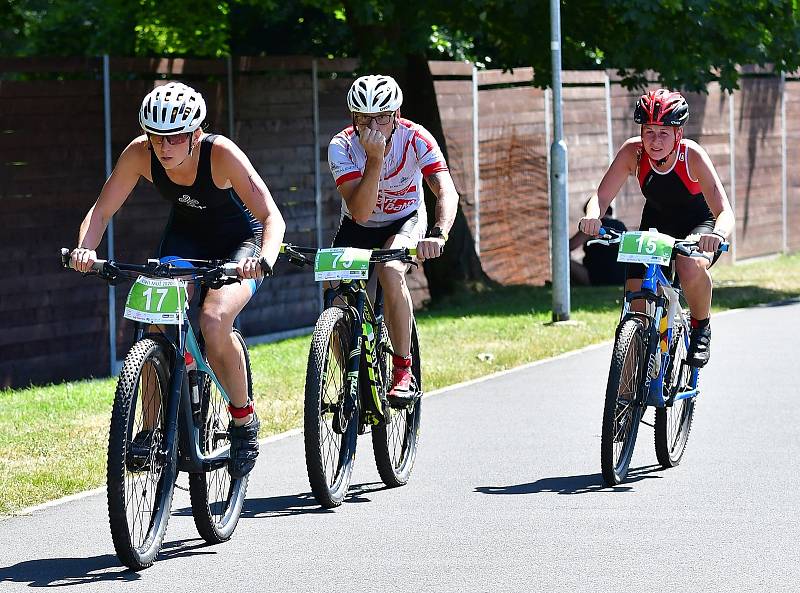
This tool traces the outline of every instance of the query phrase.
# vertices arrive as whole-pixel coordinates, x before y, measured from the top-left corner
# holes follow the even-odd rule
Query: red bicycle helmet
[[[653,90],[642,95],[637,102],[634,112],[634,122],[643,125],[656,125],[682,127],[689,117],[689,110],[687,101],[679,92],[675,92],[664,89]]]
[[[663,165],[677,148],[682,137],[682,128],[689,116],[688,102],[680,93],[667,90],[662,88],[654,91],[650,91],[642,95],[637,102],[634,112],[634,121],[642,126],[647,125],[670,126],[674,128],[674,144],[668,155],[656,162],[659,166]]]

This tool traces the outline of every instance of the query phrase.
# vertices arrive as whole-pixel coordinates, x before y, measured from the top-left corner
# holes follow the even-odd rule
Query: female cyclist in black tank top
[[[172,204],[170,216],[159,247],[158,257],[177,256],[184,258],[237,260],[247,256],[258,256],[263,227],[262,223],[256,219],[232,188],[220,189],[214,183],[211,171],[211,150],[217,135],[208,135],[201,138],[197,173],[194,183],[190,186],[176,184],[168,176],[155,154],[151,153],[150,161],[153,183],[164,198]]]

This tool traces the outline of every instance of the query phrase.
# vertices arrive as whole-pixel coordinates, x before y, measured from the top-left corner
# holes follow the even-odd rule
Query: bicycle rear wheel
[[[165,409],[169,391],[170,365],[169,347],[157,339],[145,338],[135,344],[126,357],[118,380],[111,420],[107,464],[107,494],[110,529],[116,553],[123,564],[136,571],[151,566],[160,548],[168,524],[176,474],[174,451],[171,460],[165,450]]]
[[[606,393],[601,438],[601,465],[603,478],[607,486],[618,485],[626,476],[634,449],[640,422],[646,407],[636,401],[646,370],[646,329],[641,319],[632,317],[623,321],[618,331],[614,346]]]
[[[338,307],[331,307],[323,311],[314,329],[307,367],[304,409],[304,435],[306,463],[310,486],[316,499],[323,507],[334,508],[342,503],[350,483],[356,446],[358,426],[358,405],[357,388],[351,394],[347,374],[347,363],[353,335],[349,313]]]
[[[238,523],[246,493],[248,482],[248,476],[233,480],[225,465],[201,473],[189,474],[189,490],[194,521],[200,535],[209,543],[220,543],[230,539]],[[201,453],[208,456],[230,445],[228,429],[231,420],[226,401],[208,374],[198,371],[198,381],[202,393],[201,406],[200,447]],[[243,349],[248,396],[252,400],[251,370],[248,351],[244,339],[238,330],[233,330]]]
[[[675,401],[672,406],[656,409],[654,428],[654,436],[656,455],[659,462],[665,469],[677,466],[680,462],[686,449],[696,404],[696,396]],[[684,364],[687,354],[687,340],[686,329],[683,324],[677,324],[671,347],[671,365],[665,378],[665,388],[672,394],[689,389],[692,371],[688,365]]]
[[[402,409],[386,408],[386,422],[372,428],[372,442],[376,465],[382,481],[389,487],[403,486],[408,482],[414,463],[418,446],[422,401],[422,388],[421,363],[420,358],[416,324],[412,326],[411,352],[412,358],[412,373],[415,379],[419,395],[414,404]],[[392,374],[391,352],[387,347],[386,328],[383,324],[381,328],[382,336],[380,350],[378,354],[380,380],[379,384],[383,386],[384,394],[391,388]]]

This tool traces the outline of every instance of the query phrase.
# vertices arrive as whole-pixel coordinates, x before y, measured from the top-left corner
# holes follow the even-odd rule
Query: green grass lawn
[[[478,294],[460,294],[418,314],[425,387],[427,391],[561,353],[611,338],[619,314],[621,289],[575,287],[572,293],[572,325],[550,325],[551,294],[549,288],[516,286],[494,289]],[[0,515],[12,513],[22,508],[104,484],[107,436],[115,379],[101,379],[17,390],[0,391]],[[305,336],[251,348],[255,396],[265,436],[302,425],[302,396],[309,337]],[[800,296],[800,254],[732,266],[716,266],[714,306],[717,311]]]

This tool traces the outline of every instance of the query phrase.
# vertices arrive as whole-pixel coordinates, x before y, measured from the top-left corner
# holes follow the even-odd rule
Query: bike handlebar
[[[673,249],[679,253],[688,257],[702,258],[711,261],[714,259],[697,249],[698,240],[681,240],[674,243]],[[607,246],[621,242],[623,233],[613,229],[607,229],[601,227],[598,232],[598,238],[587,241],[587,245],[594,244],[599,244]],[[716,252],[727,252],[729,249],[729,243],[722,242]]]
[[[319,250],[318,248],[304,247],[286,243],[281,245],[280,254],[285,256],[288,262],[299,267],[315,265],[313,259],[305,256],[310,255],[315,255]],[[398,249],[373,249],[370,258],[370,263],[383,263],[396,260],[405,263],[415,264],[412,258],[417,254],[416,248],[400,248]]]
[[[190,263],[192,267],[178,267],[169,262],[161,262],[156,259],[150,259],[147,264],[131,264],[106,260],[97,260],[92,264],[90,274],[95,274],[112,284],[117,284],[126,279],[130,279],[140,274],[153,277],[168,278],[178,278],[189,277],[213,288],[218,288],[227,284],[232,284],[240,281],[237,271],[238,262],[219,260],[203,260],[185,259],[177,260]],[[61,261],[64,268],[75,269],[71,264],[71,249],[61,248]]]

